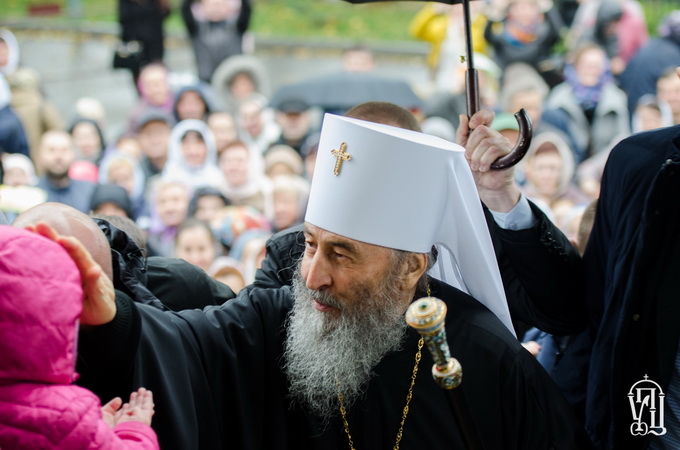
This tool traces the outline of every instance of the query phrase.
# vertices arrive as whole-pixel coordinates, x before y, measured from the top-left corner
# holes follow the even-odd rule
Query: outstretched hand
[[[85,248],[78,240],[72,237],[60,236],[49,224],[39,223],[35,225],[27,226],[26,229],[41,235],[58,243],[69,253],[79,270],[83,287],[83,308],[80,318],[81,325],[101,325],[111,322],[116,315],[115,294],[112,282],[104,273],[102,269]]]
[[[142,387],[136,391],[131,393],[130,398],[128,403],[123,404],[120,397],[116,397],[102,407],[102,413],[103,419],[108,425],[112,427],[119,424],[131,421],[136,421],[141,422],[147,425],[151,425],[152,418],[155,412],[152,392]]]
[[[121,407],[123,403],[121,397],[116,397],[107,403],[101,408],[102,414],[102,419],[111,427],[116,426],[115,417],[116,413]]]
[[[460,115],[460,122],[456,135],[456,142],[465,148],[465,155],[473,174],[481,200],[493,211],[502,212],[508,212],[518,203],[520,192],[514,180],[514,169],[492,170],[490,165],[499,158],[508,154],[512,149],[512,145],[509,140],[496,131],[489,128],[494,118],[494,112],[487,110],[480,110],[469,119],[465,114]]]

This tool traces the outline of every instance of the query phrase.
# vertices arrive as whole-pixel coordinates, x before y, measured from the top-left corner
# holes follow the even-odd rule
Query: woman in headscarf
[[[103,130],[100,125],[94,120],[87,118],[77,117],[71,124],[68,130],[72,137],[77,154],[77,159],[91,162],[99,165],[102,159],[104,150],[106,147]]]
[[[573,154],[567,143],[559,134],[547,131],[535,136],[529,149],[519,168],[526,180],[522,188],[523,193],[530,199],[545,210],[546,214],[557,223],[563,213],[574,206],[587,204],[590,200],[586,195],[582,193],[574,183],[575,166]]]
[[[167,181],[178,181],[184,183],[193,190],[207,186],[218,188],[224,187],[224,178],[217,165],[216,147],[213,135],[206,123],[199,120],[189,119],[179,123],[173,128],[169,140],[169,147],[168,160],[162,172],[162,178]]]
[[[551,90],[546,102],[546,110],[551,110],[556,114],[544,115],[544,120],[557,127],[571,137],[576,146],[574,150],[577,163],[597,153],[608,149],[613,139],[630,133],[630,126],[626,95],[614,82],[609,67],[609,61],[604,50],[595,44],[587,43],[577,48],[571,55],[564,71],[565,81]]]

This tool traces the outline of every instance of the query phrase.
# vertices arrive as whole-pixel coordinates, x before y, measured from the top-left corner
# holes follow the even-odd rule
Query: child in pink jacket
[[[129,403],[121,406],[121,398],[116,398],[103,407],[95,393],[72,384],[78,376],[75,370],[78,327],[78,319],[81,313],[83,296],[79,271],[67,252],[58,244],[26,230],[0,225],[0,449],[158,449],[157,437],[149,425],[154,411],[152,393],[142,388],[131,394]]]

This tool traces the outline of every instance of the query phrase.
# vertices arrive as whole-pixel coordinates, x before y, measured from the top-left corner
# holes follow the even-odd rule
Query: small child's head
[[[193,218],[189,218],[178,228],[175,240],[175,257],[180,258],[202,269],[207,272],[217,256],[218,243],[209,225],[205,222]]]
[[[75,378],[77,324],[82,308],[82,291],[80,275],[75,263],[60,245],[46,238],[17,227],[0,226],[0,352],[3,362],[0,366],[0,383],[19,380],[46,383],[70,384]]]

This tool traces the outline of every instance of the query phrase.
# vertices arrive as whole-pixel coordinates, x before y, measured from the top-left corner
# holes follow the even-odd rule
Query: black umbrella
[[[471,34],[471,26],[469,6],[469,0],[434,0],[441,3],[452,4],[462,3],[464,11],[464,17],[466,40],[466,60],[467,64],[466,79],[467,114],[469,118],[480,109],[479,102],[478,78],[473,59],[473,48]],[[492,164],[492,169],[501,169],[508,168],[519,162],[526,153],[530,145],[532,134],[532,130],[530,118],[523,108],[515,116],[519,125],[519,139],[513,150],[507,155],[499,159]],[[344,0],[353,3],[371,3],[386,0]],[[430,0],[414,0],[417,1],[432,1]]]
[[[354,72],[342,70],[333,73],[286,85],[280,88],[272,97],[270,102],[273,107],[288,100],[303,100],[310,105],[320,107],[326,111],[343,112],[358,104],[370,101],[388,101],[408,109],[419,109],[422,105],[422,99],[416,95],[408,83],[403,80],[381,76],[371,72]]]

